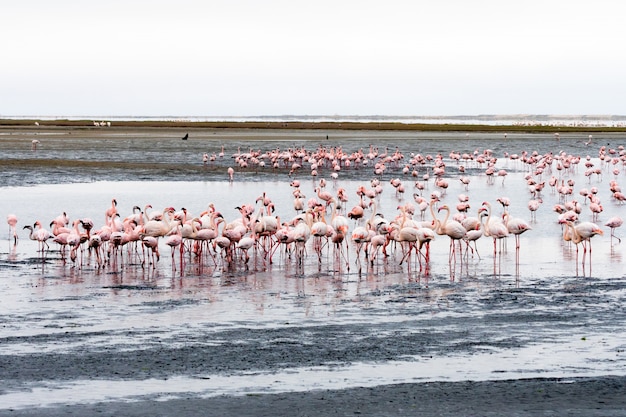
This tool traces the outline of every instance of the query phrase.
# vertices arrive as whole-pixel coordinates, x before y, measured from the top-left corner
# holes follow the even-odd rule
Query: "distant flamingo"
[[[623,223],[623,219],[622,218],[618,216],[613,216],[604,224],[607,228],[608,226],[611,230],[611,244],[614,236],[618,241],[620,243],[621,243],[621,239],[613,234],[616,228],[621,227]]]
[[[470,182],[470,178],[466,176],[461,176],[460,179],[461,182],[464,186],[465,190],[468,190],[468,187]]]
[[[596,199],[593,199],[591,203],[589,204],[589,208],[592,213],[592,220],[597,222],[599,214],[603,212],[603,207],[599,202],[596,197]]]
[[[348,212],[347,217],[356,221],[364,217],[364,209],[360,206],[354,206],[350,212]]]
[[[314,191],[317,193],[318,198],[319,198],[325,202],[326,207],[330,205],[333,198],[333,196],[330,192],[326,191],[323,191],[320,186],[316,187]]]
[[[531,218],[532,220],[536,220],[536,212],[539,208],[542,201],[541,199],[533,199],[528,202],[528,208],[531,213]]]
[[[500,169],[497,173],[498,176],[502,177],[502,185],[504,185],[504,181],[506,176],[507,176],[507,171],[503,169]]]
[[[17,243],[18,237],[16,230],[16,227],[18,220],[17,216],[14,214],[11,214],[7,215],[7,222],[9,226],[9,236],[13,238],[15,244]]]

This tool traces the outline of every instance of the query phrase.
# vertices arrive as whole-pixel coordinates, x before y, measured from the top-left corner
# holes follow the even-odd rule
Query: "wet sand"
[[[554,416],[605,417],[626,415],[626,378],[608,378],[559,380],[554,379],[444,383],[406,384],[339,390],[328,390],[264,395],[256,394],[237,396],[226,396],[204,399],[191,398],[166,401],[141,400],[130,403],[109,402],[96,404],[0,411],[0,415],[41,417],[74,415],[79,416],[200,416],[352,416],[356,415],[371,416],[495,416],[525,417],[544,416]]]
[[[3,248],[1,266],[4,294],[19,293],[25,308],[5,304],[10,314],[0,314],[4,328],[0,361],[0,394],[20,405],[20,393],[25,393],[25,405],[0,409],[0,415],[25,416],[88,415],[303,415],[416,415],[601,416],[626,415],[623,367],[624,344],[620,341],[625,287],[620,256],[610,262],[601,259],[615,250],[606,239],[595,247],[594,273],[581,277],[565,271],[573,271],[570,252],[562,267],[536,257],[545,272],[532,272],[528,261],[521,265],[522,275],[516,278],[510,268],[499,276],[489,276],[491,258],[475,262],[476,276],[461,274],[453,283],[446,268],[433,268],[429,286],[398,271],[383,278],[382,267],[363,279],[351,273],[337,280],[329,270],[312,277],[288,277],[303,288],[263,287],[272,274],[288,276],[286,270],[261,271],[251,280],[243,270],[230,275],[214,272],[211,280],[188,276],[118,277],[115,273],[97,274],[87,268],[81,275],[59,265],[58,253],[42,268],[26,242],[20,242],[15,261]],[[197,160],[189,159],[192,168],[176,167],[189,156],[181,144],[200,144],[218,152],[220,143],[277,140],[319,142],[319,132],[220,131],[220,141],[209,141],[216,133],[210,129],[184,143],[178,138],[179,130],[116,130],[115,138],[139,137],[139,149],[151,141],[159,144],[156,159],[172,149],[179,149],[176,162],[156,169],[151,161],[121,160],[119,172],[109,168],[117,153],[98,157],[69,140],[56,140],[51,132],[36,155],[28,149],[11,157],[19,179],[19,164],[46,169],[34,183],[65,182],[83,170],[86,179],[122,181],[139,167],[152,182],[176,174],[183,180],[208,173]],[[402,360],[410,357],[428,368],[428,360],[460,357],[468,363],[487,359],[508,360],[520,368],[493,367],[491,379],[424,382],[419,376],[409,383],[326,389],[297,381],[307,378],[306,370],[328,367],[330,377],[345,367],[366,363],[365,379],[376,385],[376,370],[392,361],[400,361],[398,372],[402,375]],[[574,347],[589,358],[584,367],[573,359],[570,364],[539,350],[522,365],[517,355],[554,342]],[[227,387],[238,376],[252,380],[261,376],[285,385],[284,393],[263,389]],[[218,307],[234,300],[262,313],[263,324],[244,314],[238,318],[220,316]],[[223,394],[202,399],[205,391],[194,392],[191,386],[215,379],[226,374]],[[120,400],[114,386],[125,384],[153,384],[156,388]],[[382,145],[407,142],[406,136],[367,135],[367,141]],[[85,135],[74,130],[63,138],[80,136],[79,142],[99,140],[102,130]],[[56,158],[60,155],[86,152],[77,162],[48,163]],[[561,144],[583,152],[582,132]],[[286,173],[248,173],[251,182],[272,176],[287,180]],[[43,135],[29,130],[9,134],[27,142]],[[363,140],[345,132],[330,132],[344,143]],[[155,321],[155,328],[129,320],[134,316]],[[80,390],[103,390],[103,400],[88,393],[80,394]],[[184,383],[174,381],[181,376],[189,377],[189,392],[185,394]],[[503,149],[508,145],[481,138],[482,146],[493,143]],[[609,135],[605,140],[618,144],[622,137]],[[29,216],[42,212],[42,208],[28,207]],[[203,309],[208,316],[195,317],[194,308]],[[167,381],[183,389],[169,393]],[[444,138],[456,146],[466,139]],[[411,146],[434,146],[411,139]],[[79,167],[91,157],[94,166]],[[221,165],[209,180],[219,179]],[[36,406],[37,391],[41,390],[41,404]],[[437,258],[432,261],[435,266],[446,265]],[[545,137],[534,142],[540,147],[546,141]],[[494,188],[480,191],[493,196]],[[461,377],[470,370],[457,369]],[[555,227],[540,223],[538,229]]]

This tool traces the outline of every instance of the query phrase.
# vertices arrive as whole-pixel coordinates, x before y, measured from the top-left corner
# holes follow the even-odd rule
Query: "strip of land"
[[[104,128],[158,128],[213,129],[290,129],[295,130],[302,129],[325,130],[368,130],[391,131],[434,131],[517,132],[537,133],[576,132],[626,132],[626,127],[618,126],[592,126],[516,125],[460,124],[405,123],[395,122],[331,122],[275,121],[204,121],[132,120],[111,122],[111,125],[95,126],[93,120],[75,120],[61,119],[49,120],[27,119],[0,119],[0,128],[20,128],[38,126],[65,128],[99,129]]]

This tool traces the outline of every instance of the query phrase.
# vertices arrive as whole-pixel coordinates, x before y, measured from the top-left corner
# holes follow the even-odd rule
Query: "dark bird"
[[[183,140],[187,140],[189,136],[187,135],[189,134],[185,134],[184,138],[183,136],[182,139]]]

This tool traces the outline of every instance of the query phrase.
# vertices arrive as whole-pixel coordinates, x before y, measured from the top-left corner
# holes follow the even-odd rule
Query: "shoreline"
[[[133,120],[112,122],[110,126],[95,126],[93,120],[75,120],[61,119],[51,120],[29,119],[0,119],[0,129],[45,128],[71,128],[93,130],[125,128],[141,129],[146,128],[175,128],[228,130],[237,129],[250,130],[254,129],[267,130],[322,130],[339,131],[343,130],[352,131],[364,130],[377,131],[410,131],[433,132],[455,132],[459,131],[476,132],[553,133],[596,132],[626,132],[626,127],[602,126],[569,126],[547,125],[499,125],[477,124],[450,124],[383,122],[316,122],[294,121],[160,121],[156,120],[144,121]]]
[[[314,415],[343,416],[366,415],[392,416],[436,416],[443,417],[463,415],[502,416],[522,417],[541,415],[564,416],[600,416],[623,415],[626,400],[618,393],[623,390],[626,382],[623,377],[608,376],[592,378],[564,379],[528,379],[493,381],[478,381],[413,383],[332,390],[316,390],[271,394],[250,393],[237,396],[220,396],[204,398],[185,396],[163,400],[148,398],[138,398],[134,401],[111,401],[38,407],[12,408],[0,410],[0,415],[42,417],[66,415],[137,416],[162,416],[175,414],[180,417],[201,415],[250,417],[257,416],[295,415],[303,416]]]

